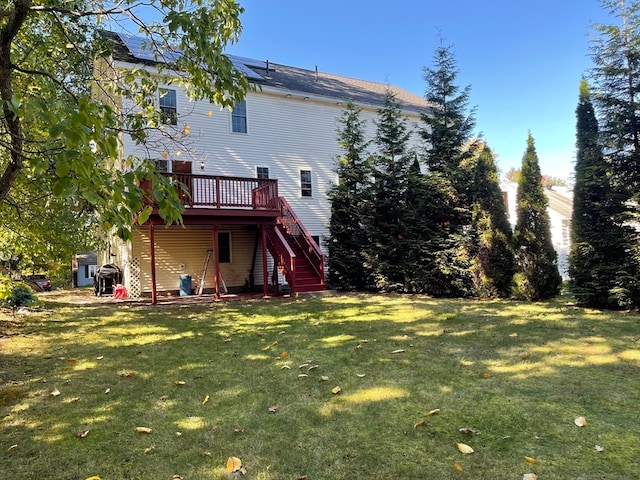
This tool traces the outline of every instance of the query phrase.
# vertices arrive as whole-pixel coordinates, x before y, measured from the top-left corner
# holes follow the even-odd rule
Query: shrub
[[[36,304],[36,299],[31,288],[29,288],[26,284],[19,282],[7,281],[0,281],[0,305],[11,309],[14,313],[20,307]]]

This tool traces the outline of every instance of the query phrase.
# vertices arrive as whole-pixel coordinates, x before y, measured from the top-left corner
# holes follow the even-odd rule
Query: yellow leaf
[[[535,464],[537,461],[538,460],[534,457],[526,456],[524,457],[526,461],[532,464]]]
[[[342,390],[340,386],[337,386],[332,389],[332,393],[335,395],[340,393]]]
[[[587,425],[587,421],[585,417],[584,416],[580,416],[574,420],[574,424],[579,427],[583,427]]]
[[[161,155],[163,159],[167,159],[168,157],[168,153],[165,151],[164,150],[161,154]]]
[[[101,480],[99,476],[90,476],[92,477],[89,477],[85,480]]]
[[[183,134],[185,135],[189,135],[190,131],[190,125],[186,124],[185,123],[183,130]]]
[[[275,413],[279,410],[280,406],[279,404],[275,404],[277,405],[273,405],[268,408],[269,413]]]
[[[279,342],[275,341],[273,342],[267,346],[263,348],[262,347],[262,351],[266,351],[273,347],[274,346],[278,344],[278,343]]]
[[[213,111],[211,110],[210,109],[207,113],[207,114],[210,118],[213,114]]]
[[[462,466],[456,463],[455,462],[454,467],[455,469],[461,472],[463,471],[463,470]]]
[[[146,454],[152,453],[155,449],[155,447],[153,446],[149,447],[144,450],[145,455]]]
[[[147,427],[136,427],[136,431],[139,433],[151,433],[152,429]]]
[[[509,338],[510,337],[514,338],[518,336],[518,334],[514,332],[514,333],[509,334]]]
[[[207,404],[209,400],[209,395],[206,395],[202,402],[203,405]]]
[[[241,469],[242,465],[242,463],[240,459],[236,457],[229,457],[226,464],[226,469],[227,467],[228,472],[233,473],[237,472]]]
[[[441,410],[438,408],[436,409],[432,409],[432,410],[428,412],[428,416],[431,416],[439,414]]]
[[[487,379],[491,378],[491,374],[490,374],[486,372],[485,371],[482,375],[483,378],[486,379]]]
[[[285,351],[281,353],[280,356],[281,359],[285,359],[288,358],[289,354],[288,351]]]
[[[470,454],[474,453],[474,452],[473,448],[466,444],[462,443],[457,443],[457,447],[460,452],[466,455],[466,454]]]
[[[538,476],[534,473],[526,473],[528,474],[524,474],[522,480],[537,480],[538,478]]]
[[[323,381],[327,381],[329,380],[329,376],[324,375],[320,377],[320,380]]]
[[[422,420],[414,424],[414,429],[422,426],[426,423],[424,422],[426,421]]]

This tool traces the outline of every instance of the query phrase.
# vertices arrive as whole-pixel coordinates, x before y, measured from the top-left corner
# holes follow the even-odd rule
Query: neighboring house
[[[558,255],[558,268],[563,280],[569,280],[568,269],[568,259],[571,247],[570,236],[571,223],[573,200],[573,191],[565,187],[553,187],[545,189],[545,193],[549,203],[547,210],[549,216],[552,241],[555,249]],[[514,229],[517,220],[516,205],[517,183],[501,179],[500,185],[504,196],[511,225]]]
[[[94,252],[80,252],[73,256],[72,263],[73,287],[80,287],[93,285],[94,278],[97,268],[97,254]]]
[[[423,98],[391,85],[370,82],[258,60],[229,56],[232,61],[260,89],[248,93],[244,102],[237,103],[232,111],[203,102],[189,102],[182,88],[173,84],[158,91],[159,106],[176,132],[183,132],[189,126],[188,149],[178,145],[168,147],[165,155],[150,159],[161,169],[188,187],[189,193],[182,196],[186,207],[183,226],[166,227],[155,213],[145,225],[133,228],[133,242],[127,243],[112,238],[99,263],[114,263],[123,269],[125,285],[132,296],[149,295],[155,300],[157,293],[189,290],[188,279],[195,293],[233,291],[256,288],[268,292],[269,286],[286,282],[293,293],[324,289],[324,260],[320,245],[328,233],[330,209],[326,191],[337,181],[335,158],[342,153],[337,143],[337,118],[342,114],[345,100],[350,99],[361,108],[367,136],[373,139],[378,109],[382,107],[387,90],[394,92],[413,128],[427,104]],[[140,38],[110,33],[116,47],[113,58],[105,59],[114,68],[153,67],[152,57],[141,49]],[[125,137],[123,142],[124,156],[148,157],[148,152]]]

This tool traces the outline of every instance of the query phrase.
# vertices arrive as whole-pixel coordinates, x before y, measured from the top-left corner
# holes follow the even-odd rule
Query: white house
[[[350,99],[361,108],[369,139],[375,136],[374,120],[388,90],[394,93],[411,125],[417,123],[427,104],[423,98],[391,85],[371,82],[259,60],[228,56],[259,89],[248,93],[244,102],[237,103],[232,111],[204,102],[190,102],[181,87],[167,85],[158,92],[158,106],[177,132],[184,132],[188,124],[187,148],[176,144],[165,147],[166,154],[149,159],[188,187],[190,193],[185,196],[184,226],[165,227],[157,215],[152,215],[146,224],[134,229],[134,241],[125,244],[113,238],[100,263],[115,263],[123,269],[125,282],[131,296],[150,294],[155,299],[157,293],[189,290],[189,279],[194,292],[234,290],[260,286],[266,291],[273,279],[274,261],[293,292],[325,289],[321,240],[328,232],[330,208],[326,192],[336,182],[335,159],[341,152],[336,139],[337,119],[342,113],[345,100]],[[111,33],[116,48],[113,58],[107,59],[114,68],[129,69],[137,65],[153,69],[148,55],[140,47],[140,40],[130,36]],[[148,156],[147,152],[134,144],[130,138],[124,138],[124,155]]]
[[[569,279],[568,270],[568,259],[571,247],[570,236],[571,222],[573,203],[573,191],[565,187],[554,187],[551,189],[545,189],[545,193],[549,202],[547,212],[549,216],[551,235],[553,244],[558,256],[558,266],[559,272],[564,280]],[[516,205],[517,183],[501,178],[500,185],[506,204],[509,218],[512,228],[514,228],[517,220]]]

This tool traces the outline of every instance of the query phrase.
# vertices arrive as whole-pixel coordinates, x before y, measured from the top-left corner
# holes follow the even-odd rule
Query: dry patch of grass
[[[578,309],[558,301],[533,304],[503,301],[481,302],[402,296],[348,295],[333,297],[175,307],[49,303],[47,309],[21,318],[12,335],[0,337],[0,465],[8,478],[85,479],[95,474],[105,479],[171,479],[174,474],[193,479],[222,479],[239,475],[227,473],[226,462],[231,455],[241,459],[249,479],[344,479],[359,478],[518,479],[530,471],[543,478],[639,479],[638,444],[640,421],[637,405],[640,368],[640,319],[639,315]],[[471,446],[475,453],[464,455],[457,447],[458,442]],[[583,415],[588,425],[579,428],[573,421]]]

